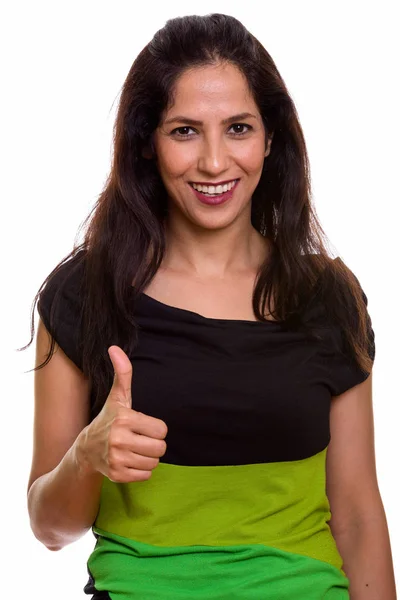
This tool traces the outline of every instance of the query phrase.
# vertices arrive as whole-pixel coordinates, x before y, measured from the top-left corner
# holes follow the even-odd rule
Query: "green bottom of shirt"
[[[93,526],[93,532],[99,536],[95,548],[89,558],[88,565],[97,590],[107,591],[112,600],[224,600],[349,600],[349,580],[341,571],[327,562],[261,544],[226,546],[191,546],[171,547],[150,545],[110,533]]]

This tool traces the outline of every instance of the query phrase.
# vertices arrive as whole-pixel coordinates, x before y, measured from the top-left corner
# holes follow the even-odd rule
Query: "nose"
[[[229,150],[223,140],[218,136],[211,138],[205,139],[199,150],[198,163],[198,170],[201,172],[207,173],[215,176],[229,169],[231,162],[231,158]]]

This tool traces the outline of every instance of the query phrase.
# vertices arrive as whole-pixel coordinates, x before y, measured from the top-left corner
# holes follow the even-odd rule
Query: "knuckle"
[[[110,480],[111,481],[115,482],[119,482],[119,474],[116,468],[110,466],[108,472],[108,477]]]
[[[150,479],[152,472],[151,470],[141,470],[137,469],[139,470],[134,470],[133,472],[130,470],[125,473],[121,478],[121,482],[127,483],[132,482],[144,481]]]
[[[126,426],[125,425],[127,421],[127,416],[125,412],[119,409],[114,418],[113,425],[118,427],[122,426]]]
[[[160,430],[160,435],[162,438],[166,437],[166,436],[168,432],[168,428],[165,422],[161,421]]]
[[[108,463],[109,472],[112,472],[114,475],[117,471],[118,467],[118,462],[115,456],[114,455],[110,455],[112,456],[109,456]]]
[[[161,440],[159,446],[159,455],[160,457],[164,455],[166,451],[167,447],[167,445],[165,441],[163,440]]]
[[[111,429],[109,436],[109,442],[108,440],[109,446],[109,453],[110,455],[114,448],[119,447],[121,442],[119,433],[115,429]]]

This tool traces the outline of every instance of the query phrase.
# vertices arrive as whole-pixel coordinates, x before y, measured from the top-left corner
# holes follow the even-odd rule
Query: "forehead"
[[[246,79],[237,67],[231,64],[223,64],[219,65],[210,65],[193,68],[184,72],[178,79],[174,87],[172,95],[172,102],[165,112],[165,118],[178,114],[192,112],[188,115],[199,119],[202,113],[228,113],[233,114],[248,111],[258,111],[256,104],[250,90]]]

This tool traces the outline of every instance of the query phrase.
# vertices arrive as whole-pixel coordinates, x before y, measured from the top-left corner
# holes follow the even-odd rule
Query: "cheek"
[[[200,149],[197,143],[191,142],[186,143],[174,144],[165,144],[162,148],[158,147],[158,166],[163,179],[173,179],[181,176],[197,162]],[[230,154],[232,158],[243,170],[249,174],[257,174],[263,166],[265,149],[263,139],[255,139],[251,140],[235,141],[227,144],[226,151]]]
[[[182,143],[178,144],[165,145],[161,152],[157,153],[159,158],[158,163],[159,169],[163,176],[167,178],[173,178],[178,177],[184,173],[193,163],[196,158],[193,148],[194,144],[186,144]]]
[[[265,150],[263,142],[255,140],[247,144],[237,144],[235,155],[235,159],[246,172],[250,173],[257,173],[263,166],[265,156],[264,155]]]

